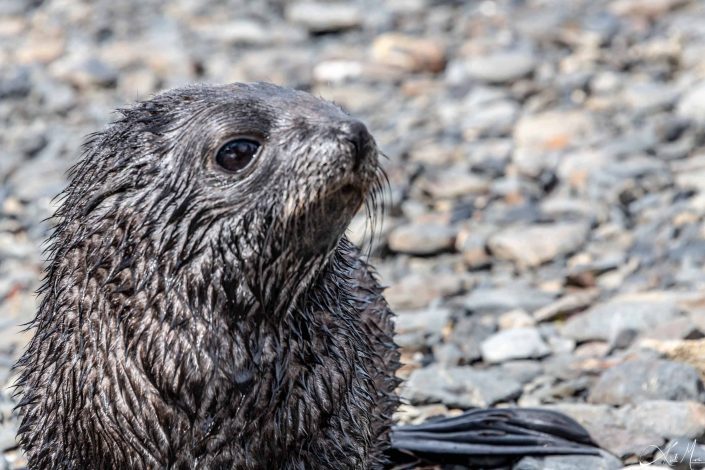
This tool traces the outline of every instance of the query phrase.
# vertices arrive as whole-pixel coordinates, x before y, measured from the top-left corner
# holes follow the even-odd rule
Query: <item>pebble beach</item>
[[[68,168],[79,159],[84,138],[117,118],[113,111],[165,89],[197,82],[267,81],[304,90],[335,102],[366,123],[382,152],[389,183],[383,220],[372,240],[364,212],[352,221],[347,235],[369,252],[396,316],[397,340],[403,351],[400,422],[413,423],[474,407],[501,406],[545,407],[563,412],[580,422],[604,451],[601,456],[523,457],[507,470],[619,470],[625,468],[705,468],[705,314],[705,2],[698,0],[357,0],[353,1],[293,0],[150,0],[1,0],[0,11],[0,470],[25,468],[26,462],[15,442],[16,426],[13,366],[33,333],[22,326],[34,317],[44,261],[43,251]],[[678,465],[658,458],[686,456]]]

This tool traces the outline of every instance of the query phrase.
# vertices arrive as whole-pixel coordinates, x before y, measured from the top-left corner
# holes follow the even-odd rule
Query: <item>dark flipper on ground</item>
[[[562,414],[549,410],[525,408],[508,408],[504,409],[479,409],[468,411],[459,416],[437,419],[418,425],[395,426],[392,431],[392,448],[389,455],[396,468],[405,468],[405,465],[422,464],[452,464],[473,467],[488,467],[505,465],[526,455],[545,455],[578,454],[596,455],[600,452],[585,429],[572,419]]]

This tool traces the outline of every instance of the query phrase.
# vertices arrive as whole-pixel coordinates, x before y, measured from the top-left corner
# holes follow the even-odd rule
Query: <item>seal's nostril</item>
[[[361,122],[357,120],[351,120],[344,123],[343,128],[345,134],[345,138],[353,144],[354,148],[354,153],[355,165],[358,166],[364,159],[368,151],[368,148],[371,137],[365,125]]]

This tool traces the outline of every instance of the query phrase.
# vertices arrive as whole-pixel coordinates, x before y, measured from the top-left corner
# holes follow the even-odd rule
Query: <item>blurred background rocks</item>
[[[429,0],[285,1],[1,0],[0,5],[0,390],[0,468],[21,468],[25,462],[16,448],[12,366],[31,334],[20,325],[33,318],[43,259],[42,249],[56,204],[52,199],[65,185],[65,171],[78,158],[83,138],[116,117],[111,111],[163,89],[193,82],[269,81],[303,89],[338,103],[367,123],[383,152],[390,183],[384,226],[370,248],[390,303],[397,313],[398,340],[404,350],[402,422],[411,422],[473,406],[545,406],[564,411],[585,425],[599,444],[616,456],[525,458],[514,469],[621,468],[675,439],[700,440],[705,436],[705,290],[705,3],[697,0]],[[362,215],[351,224],[350,237],[359,241],[366,237]]]

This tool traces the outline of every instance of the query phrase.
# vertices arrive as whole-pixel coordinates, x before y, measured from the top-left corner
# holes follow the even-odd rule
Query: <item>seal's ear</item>
[[[215,162],[221,168],[231,173],[237,173],[241,171],[254,161],[259,154],[262,146],[260,142],[248,137],[234,138],[222,145],[215,155]]]

